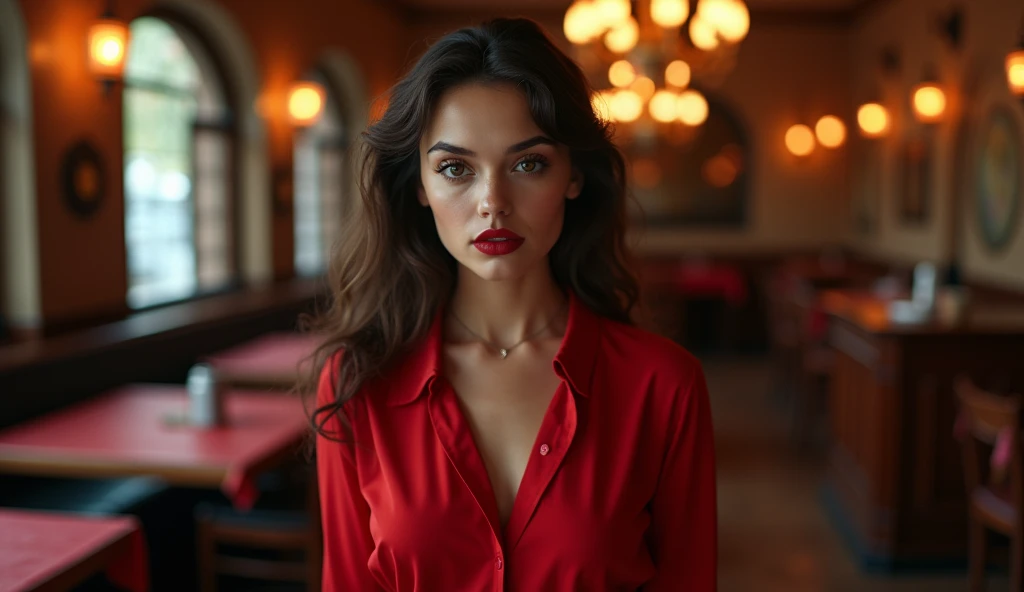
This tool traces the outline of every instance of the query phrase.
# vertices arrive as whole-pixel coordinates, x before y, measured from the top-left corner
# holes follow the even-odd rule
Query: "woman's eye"
[[[465,165],[458,163],[454,163],[444,166],[443,170],[447,172],[446,176],[455,177],[461,177],[465,172]]]
[[[545,164],[542,160],[538,159],[536,160],[524,160],[517,164],[517,167],[520,172],[527,173],[534,173],[538,172],[544,168]]]

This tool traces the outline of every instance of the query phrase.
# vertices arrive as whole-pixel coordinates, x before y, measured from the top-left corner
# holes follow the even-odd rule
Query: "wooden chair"
[[[986,585],[985,575],[988,553],[987,530],[993,530],[1011,538],[1010,571],[1011,590],[1024,590],[1024,526],[1022,514],[1024,470],[1020,446],[1020,426],[1021,396],[999,396],[983,390],[963,376],[956,378],[954,389],[959,402],[959,414],[955,431],[962,445],[969,518],[970,592],[982,592]]]
[[[254,509],[250,511],[240,511],[233,508],[206,504],[196,509],[197,535],[197,560],[200,592],[216,592],[220,575],[249,579],[305,583],[309,592],[320,592],[322,545],[315,467],[303,467],[308,469],[306,476],[306,509]],[[243,556],[242,550],[262,553],[261,557]],[[281,557],[289,553],[296,557]],[[267,553],[277,554],[267,558]]]

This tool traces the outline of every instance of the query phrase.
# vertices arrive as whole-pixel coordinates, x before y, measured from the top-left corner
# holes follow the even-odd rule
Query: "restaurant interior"
[[[533,18],[581,67],[593,88],[592,107],[611,126],[628,165],[628,240],[642,289],[635,324],[680,343],[700,359],[709,384],[717,460],[719,589],[726,591],[949,591],[1024,588],[1024,464],[1019,436],[1024,372],[1024,2],[1012,0],[0,0],[0,590],[319,590],[321,535],[308,419],[294,388],[319,340],[306,321],[330,302],[326,272],[332,246],[358,199],[357,154],[361,132],[387,109],[389,90],[433,42],[447,32],[503,15]]]

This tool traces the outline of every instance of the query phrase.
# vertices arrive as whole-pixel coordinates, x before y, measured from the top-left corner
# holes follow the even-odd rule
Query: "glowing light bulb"
[[[666,67],[665,75],[665,79],[667,83],[680,88],[684,88],[688,86],[691,79],[691,68],[685,61],[679,60],[675,60]]]
[[[309,125],[315,122],[322,112],[325,96],[324,89],[318,84],[310,82],[302,82],[294,85],[288,94],[288,113],[294,125]]]
[[[844,123],[837,117],[830,115],[826,115],[819,119],[815,127],[815,132],[818,142],[823,146],[827,148],[836,148],[840,146],[844,143],[846,136],[846,128]]]
[[[815,139],[814,134],[808,126],[801,124],[791,126],[785,136],[785,145],[792,154],[800,157],[809,155],[814,150],[815,144]]]
[[[890,124],[888,111],[885,107],[877,103],[867,103],[858,108],[857,118],[859,127],[863,136],[872,138],[884,136],[888,129]]]
[[[698,126],[705,122],[708,116],[709,108],[707,101],[702,94],[695,90],[691,89],[681,92],[676,103],[678,117],[681,122],[692,127]]]

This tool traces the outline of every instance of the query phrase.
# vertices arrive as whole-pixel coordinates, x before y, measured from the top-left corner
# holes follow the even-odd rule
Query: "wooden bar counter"
[[[968,308],[962,321],[948,326],[933,320],[912,324],[891,322],[887,302],[864,292],[838,290],[822,293],[821,306],[829,316],[829,341],[838,353],[831,383],[831,418],[833,437],[825,495],[827,508],[865,567],[886,569],[965,561],[967,545],[967,512],[959,444],[952,435],[956,409],[952,386],[954,377],[964,373],[983,386],[999,391],[1024,393],[1024,306],[976,304]]]

